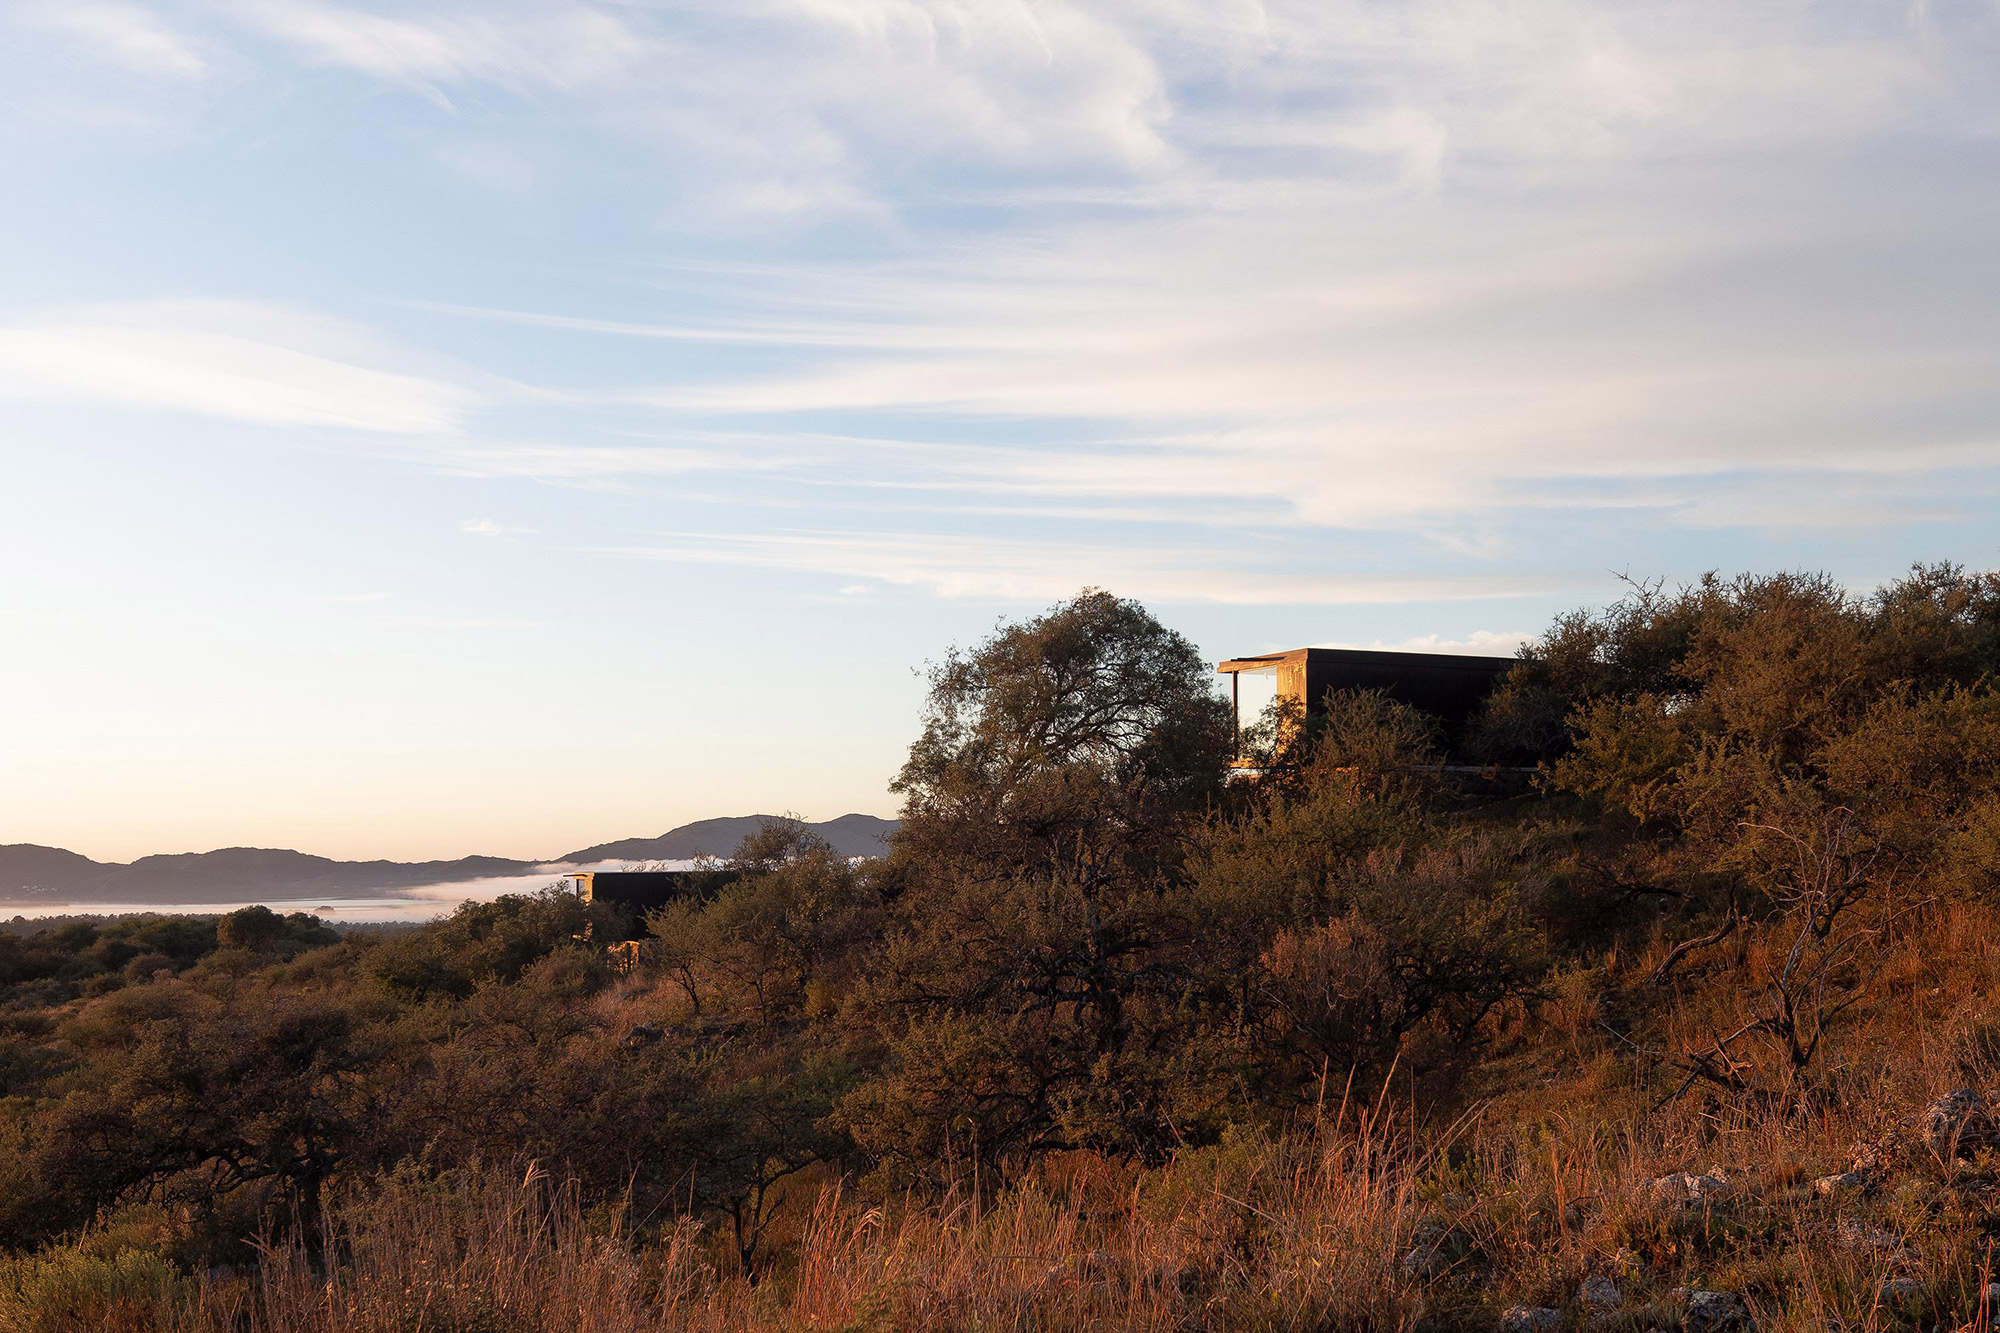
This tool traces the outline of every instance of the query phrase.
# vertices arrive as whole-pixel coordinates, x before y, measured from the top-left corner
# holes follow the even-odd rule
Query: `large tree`
[[[936,1174],[956,1159],[984,1162],[1073,1145],[1158,1154],[1181,1133],[1199,1136],[1219,1097],[1212,1080],[1182,1074],[1179,1064],[1207,1043],[1206,1018],[1193,994],[1192,945],[1171,902],[1191,828],[1204,817],[1226,774],[1231,727],[1211,669],[1186,639],[1161,625],[1139,605],[1093,589],[1032,619],[1004,626],[970,652],[954,652],[934,668],[924,728],[896,785],[906,800],[892,864],[896,895],[882,952],[851,1004],[883,1046],[867,1059],[879,1071],[845,1101],[843,1117],[865,1149],[908,1175]]]
[[[1187,639],[1157,622],[1139,603],[1088,589],[1039,617],[1002,627],[970,653],[955,650],[933,668],[924,728],[893,788],[905,798],[899,845],[906,858],[927,866],[1004,875],[1064,870],[1091,875],[1109,874],[1153,853],[1182,818],[1205,809],[1225,776],[1230,747],[1230,721],[1211,669]]]

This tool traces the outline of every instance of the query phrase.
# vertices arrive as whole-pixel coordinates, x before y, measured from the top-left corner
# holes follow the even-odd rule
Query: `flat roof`
[[[1510,668],[1517,664],[1517,658],[1444,653],[1325,648],[1311,647],[1276,653],[1228,659],[1218,664],[1218,673],[1225,674],[1265,669],[1310,658],[1332,663],[1362,666],[1473,670],[1487,672]]]

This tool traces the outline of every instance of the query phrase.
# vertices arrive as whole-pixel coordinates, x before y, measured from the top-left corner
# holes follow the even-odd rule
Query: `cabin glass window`
[[[1234,675],[1235,682],[1236,722],[1239,734],[1245,733],[1260,721],[1266,708],[1276,699],[1278,690],[1278,667],[1272,667],[1238,671]]]

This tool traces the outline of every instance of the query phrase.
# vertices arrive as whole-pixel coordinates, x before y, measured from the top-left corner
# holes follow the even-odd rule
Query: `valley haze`
[[[728,856],[740,842],[776,817],[754,815],[707,819],[679,826],[661,835],[603,843],[537,861],[475,855],[450,860],[417,862],[336,860],[287,849],[232,847],[204,852],[145,856],[128,863],[103,863],[64,849],[33,844],[0,845],[0,907],[222,907],[255,900],[313,904],[325,899],[382,899],[499,881],[509,888],[574,869],[636,861],[675,861]],[[881,856],[897,821],[856,813],[805,825],[842,856]]]

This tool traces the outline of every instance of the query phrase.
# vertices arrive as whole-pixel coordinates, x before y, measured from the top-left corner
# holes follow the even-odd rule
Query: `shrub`
[[[162,1333],[191,1324],[196,1285],[180,1275],[156,1252],[125,1248],[104,1256],[82,1246],[70,1245],[0,1260],[0,1333]]]

